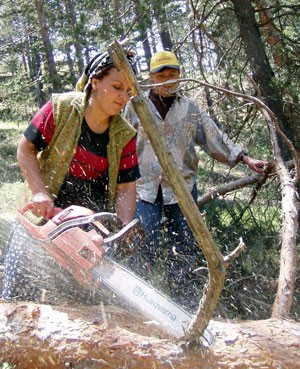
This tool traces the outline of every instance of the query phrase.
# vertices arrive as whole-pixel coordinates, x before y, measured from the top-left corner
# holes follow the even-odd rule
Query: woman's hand
[[[53,200],[50,196],[50,195],[40,192],[38,193],[37,193],[33,196],[30,204],[30,208],[35,215],[39,217],[43,217],[47,219],[51,219],[53,215],[54,208],[54,204]]]

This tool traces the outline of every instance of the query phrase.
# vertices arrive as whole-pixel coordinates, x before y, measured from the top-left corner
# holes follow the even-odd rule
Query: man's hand
[[[243,158],[242,162],[247,165],[250,169],[262,175],[266,173],[265,172],[268,167],[268,162],[262,160],[258,160],[251,157],[247,155],[244,155]]]

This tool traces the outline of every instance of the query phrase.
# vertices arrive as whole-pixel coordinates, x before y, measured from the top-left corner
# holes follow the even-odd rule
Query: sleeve
[[[125,183],[132,182],[140,178],[140,173],[138,163],[138,159],[136,149],[136,137],[132,138],[129,142],[124,148],[121,154],[121,158],[120,162],[118,179],[118,183]]]
[[[228,137],[226,133],[222,132],[215,123],[204,111],[197,107],[198,112],[197,115],[196,142],[209,156],[218,161],[227,164],[231,167],[235,166],[237,164],[239,156],[243,150],[237,145]]]
[[[53,114],[52,103],[53,102],[49,101],[36,113],[31,122],[25,131],[24,135],[28,140],[34,144],[35,148],[39,151],[41,151],[47,147],[53,136],[55,128]]]

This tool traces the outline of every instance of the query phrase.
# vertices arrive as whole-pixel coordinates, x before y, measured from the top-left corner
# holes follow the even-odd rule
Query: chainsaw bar
[[[157,324],[171,335],[177,338],[183,338],[191,321],[193,316],[165,295],[129,270],[116,262],[106,255],[104,255],[101,260],[100,264],[93,268],[92,277],[101,283],[111,291],[123,299],[133,308],[137,310]],[[199,340],[204,347],[208,347],[212,345],[214,341],[214,336],[210,329],[206,328]]]
[[[151,319],[159,325],[170,334],[178,338],[184,336],[186,330],[192,319],[191,315],[178,305],[138,276],[108,257],[104,255],[99,265],[95,266],[92,272],[93,279],[94,278],[113,292],[122,298],[134,308],[138,310],[144,315]],[[208,336],[208,332],[205,332],[206,340],[212,340]]]

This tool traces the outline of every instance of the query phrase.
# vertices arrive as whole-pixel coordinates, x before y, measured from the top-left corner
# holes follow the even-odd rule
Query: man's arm
[[[244,163],[246,165],[252,170],[262,175],[268,164],[266,161],[255,159],[248,155],[223,132],[219,128],[211,118],[203,111],[199,107],[199,122],[198,124],[196,141],[208,155],[220,162],[227,163],[231,167],[233,167],[240,162]]]

